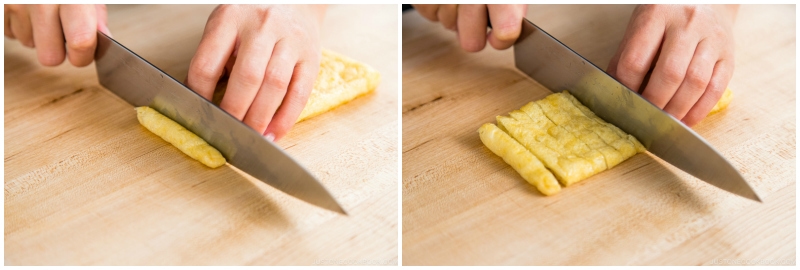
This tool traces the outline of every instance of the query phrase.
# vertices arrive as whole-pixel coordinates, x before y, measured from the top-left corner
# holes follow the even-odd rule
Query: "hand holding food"
[[[732,27],[739,5],[641,5],[635,9],[624,37],[608,67],[608,73],[630,88],[640,92],[642,96],[688,125],[693,126],[706,117],[723,94],[732,76],[734,68],[734,43]],[[653,73],[647,80],[648,72]]]
[[[191,62],[186,82],[189,87],[205,98],[211,100],[217,83],[225,73],[230,73],[228,88],[221,102],[220,107],[252,128],[268,137],[279,139],[284,136],[297,120],[311,92],[318,73],[320,58],[319,30],[325,10],[324,5],[220,5],[210,15],[202,38],[196,53]]]
[[[349,101],[374,90],[380,82],[380,74],[368,65],[330,51],[324,50],[319,74],[316,78],[313,91],[307,105],[297,121],[299,122],[330,110]],[[220,152],[208,144],[204,140],[182,126],[150,107],[136,107],[138,121],[149,130],[172,144],[191,157],[212,168],[218,167],[226,163],[225,159]]]

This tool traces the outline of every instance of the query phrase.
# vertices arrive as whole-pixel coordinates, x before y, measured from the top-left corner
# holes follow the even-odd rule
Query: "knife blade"
[[[651,153],[674,166],[710,184],[737,195],[760,202],[761,200],[752,188],[735,168],[717,151],[701,137],[688,127],[622,84],[592,63],[525,18],[521,34],[514,46],[514,54],[515,64],[518,69],[549,89],[555,91],[567,90],[581,102],[603,119],[637,138]]]
[[[316,206],[346,215],[345,211],[319,181],[314,176],[276,145],[251,128],[210,102],[113,39],[98,31],[98,42],[95,57],[96,67],[100,84],[133,106],[149,106],[177,122],[202,138],[221,152],[230,164],[259,180],[279,190]]]

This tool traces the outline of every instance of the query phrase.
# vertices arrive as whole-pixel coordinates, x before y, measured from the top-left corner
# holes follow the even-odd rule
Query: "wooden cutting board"
[[[329,6],[321,34],[322,46],[372,65],[382,74],[382,81],[376,92],[295,126],[279,145],[314,173],[350,214],[345,216],[315,207],[285,194],[242,173],[230,165],[212,170],[189,158],[139,125],[133,107],[99,85],[94,67],[76,68],[66,63],[54,68],[40,67],[34,51],[8,39],[4,41],[5,73],[4,109],[5,265],[136,265],[325,264],[359,264],[396,265],[398,261],[398,167],[397,10],[396,5],[368,6]],[[109,7],[109,27],[117,40],[176,78],[183,80],[213,6],[172,6],[126,5]]]
[[[403,265],[582,264],[624,265],[657,264],[796,264],[795,225],[796,172],[795,111],[795,6],[741,6],[735,27],[736,47],[736,71],[729,87],[735,92],[733,101],[727,110],[708,118],[694,128],[737,167],[765,202],[758,203],[727,193],[688,175],[649,154],[639,154],[614,168],[563,190],[556,196],[544,197],[480,142],[477,132],[479,125],[552,93],[514,68],[512,50],[499,51],[489,48],[471,55],[460,50],[454,34],[412,12],[403,13],[403,138],[402,155],[403,241]],[[633,6],[535,5],[529,7],[528,18],[600,67],[606,67],[625,31]]]

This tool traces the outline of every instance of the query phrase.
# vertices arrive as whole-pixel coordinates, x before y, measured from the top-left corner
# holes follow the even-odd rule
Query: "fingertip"
[[[696,120],[693,118],[688,118],[688,117],[683,120],[684,124],[690,127],[692,127],[699,123],[702,119]]]
[[[286,93],[288,94],[284,98],[280,108],[276,111],[263,134],[272,134],[276,141],[284,137],[295,124],[308,99],[305,95],[296,92]]]
[[[494,36],[497,40],[505,42],[511,42],[515,41],[519,36],[521,29],[521,24],[511,22],[513,23],[507,23],[503,25],[494,26],[490,33],[490,34]]]
[[[494,48],[498,50],[504,50],[509,48],[514,44],[515,40],[502,40],[498,38],[493,34],[494,30],[491,30],[488,36],[488,43]]]
[[[461,43],[461,46],[465,51],[473,53],[478,52],[484,49],[485,47],[485,43],[478,42],[473,40],[469,40]]]
[[[710,111],[710,107],[708,110],[702,110],[699,108],[692,108],[681,120],[684,124],[690,127],[692,127],[698,124],[708,116],[708,112]],[[700,113],[700,111],[705,111],[705,113]]]
[[[98,25],[99,31],[103,33],[107,36],[113,38],[113,36],[109,29],[107,25],[103,24],[99,24],[101,25]]]
[[[282,139],[294,125],[294,121],[274,120],[270,125],[264,133],[266,137],[271,137],[272,141],[278,141]]]
[[[95,7],[97,19],[97,30],[108,36],[113,38],[113,36],[109,28],[108,29],[107,18],[107,6],[104,4],[96,4]]]
[[[266,140],[273,141],[273,143],[276,139],[275,135],[272,133],[266,133],[264,136]]]
[[[94,58],[84,58],[74,57],[70,57],[69,60],[70,64],[71,64],[76,67],[83,67],[87,66],[92,63],[93,59]]]
[[[519,5],[491,5],[487,5],[490,20],[493,29],[488,33],[490,44],[497,49],[505,49],[511,46],[519,37],[521,31],[523,19],[526,11],[525,6],[520,7]]]
[[[54,52],[49,52],[41,50],[40,49],[40,53],[38,55],[38,59],[39,61],[42,65],[51,67],[53,66],[57,66],[63,63],[65,59],[65,56],[63,52],[62,53]]]
[[[708,116],[713,107],[713,104],[709,104],[708,100],[704,100],[702,98],[682,117],[681,121],[688,126],[693,126],[699,123]]]

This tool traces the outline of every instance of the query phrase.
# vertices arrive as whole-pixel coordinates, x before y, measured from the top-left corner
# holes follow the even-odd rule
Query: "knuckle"
[[[223,15],[223,16],[229,14],[233,11],[234,7],[235,6],[224,4],[220,5],[218,5],[212,12],[212,14],[216,16]]]
[[[708,89],[707,89],[710,95],[714,97],[721,97],[727,87],[725,84],[724,86],[722,82],[716,82],[712,80],[708,85]]]
[[[249,120],[247,124],[249,126],[257,131],[262,132],[266,129],[270,122],[264,115],[261,115],[253,117],[251,119],[247,119]]]
[[[639,75],[645,74],[650,68],[650,64],[644,56],[640,54],[636,53],[627,53],[629,54],[624,54],[620,57],[618,66],[617,70],[619,71],[631,73]]]
[[[704,90],[708,84],[708,80],[705,71],[694,69],[687,72],[686,76],[685,81],[691,89],[699,90],[700,91],[704,91]]]
[[[286,89],[288,86],[290,81],[290,77],[285,70],[281,69],[274,68],[267,70],[266,74],[266,78],[264,78],[266,84],[272,87],[280,89]]]
[[[198,60],[192,62],[190,69],[190,74],[194,77],[203,81],[216,80],[221,74],[221,70],[213,65],[203,58],[199,58]]]
[[[41,14],[47,13],[52,10],[54,9],[53,5],[40,4],[36,4],[31,6],[32,11]]]
[[[4,5],[6,11],[9,12],[15,13],[17,14],[24,11],[25,9],[25,7],[23,5],[19,4],[6,4],[8,5]]]
[[[273,26],[277,20],[278,22],[282,19],[281,16],[281,11],[274,8],[264,8],[258,10],[257,14],[257,30],[260,32],[267,32],[274,31]],[[288,27],[295,27],[295,25],[289,24]]]
[[[697,5],[684,5],[680,8],[682,9],[684,14],[686,14],[686,17],[690,19],[697,17],[697,15],[701,15],[702,11]]]
[[[294,95],[295,97],[289,102],[292,102],[290,106],[294,106],[300,109],[304,108],[307,103],[311,93],[310,89],[308,90],[295,91]]]
[[[667,64],[663,70],[661,71],[661,75],[662,79],[665,83],[672,84],[677,84],[682,82],[686,73],[673,64]]]
[[[297,37],[301,40],[308,40],[310,39],[309,35],[310,35],[309,31],[308,31],[298,24],[292,24],[292,26],[287,28],[288,33],[290,36]]]
[[[649,14],[657,12],[660,8],[660,5],[650,4],[644,4],[636,7],[636,11],[641,13],[645,13]]]
[[[436,13],[437,9],[436,5],[417,5],[415,8],[418,10],[419,14],[426,18],[427,19],[433,21],[438,21],[438,18]]]
[[[262,73],[256,72],[255,69],[251,68],[245,68],[243,69],[238,71],[238,76],[242,83],[246,84],[247,85],[258,85],[263,79],[264,74]]]

